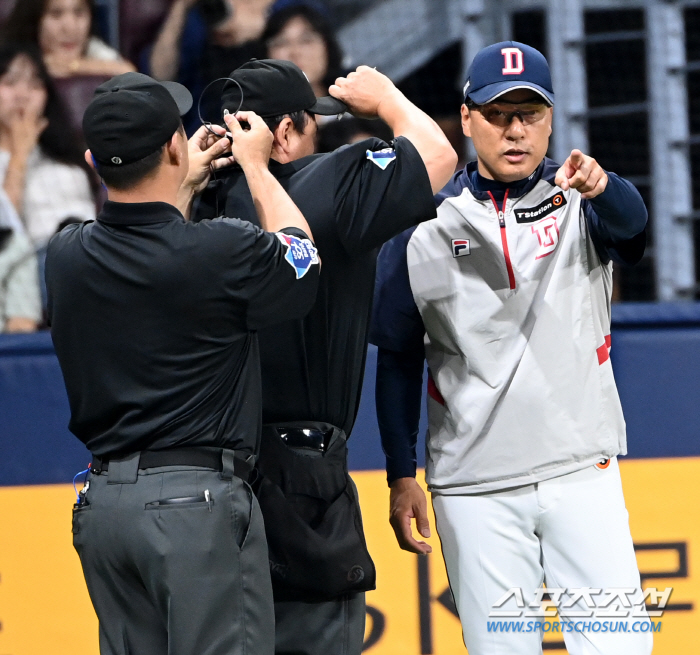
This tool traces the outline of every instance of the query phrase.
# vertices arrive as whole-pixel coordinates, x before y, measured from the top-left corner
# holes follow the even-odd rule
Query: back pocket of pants
[[[214,503],[214,499],[207,493],[196,496],[180,497],[161,499],[154,501],[145,504],[145,509],[150,510],[175,509],[195,508],[200,507],[211,509]]]

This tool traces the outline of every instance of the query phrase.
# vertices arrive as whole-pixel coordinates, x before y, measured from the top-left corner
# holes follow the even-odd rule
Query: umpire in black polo
[[[364,643],[365,591],[375,588],[375,569],[366,547],[356,491],[347,471],[346,438],[351,432],[359,404],[367,347],[367,334],[372,305],[377,254],[383,243],[406,229],[435,216],[434,193],[442,188],[454,171],[457,158],[446,137],[432,119],[414,105],[381,73],[364,65],[329,88],[333,97],[317,98],[302,71],[291,62],[276,60],[250,61],[233,72],[223,92],[222,109],[233,111],[240,106],[261,115],[275,135],[270,170],[305,214],[325,259],[316,302],[308,315],[260,332],[264,423],[256,489],[265,520],[275,601],[276,654],[281,655],[359,655]],[[391,145],[372,138],[323,155],[313,155],[317,115],[341,113],[347,107],[355,114],[383,118],[395,134]],[[248,182],[238,166],[225,169],[202,195],[194,218],[256,213]]]
[[[251,125],[244,133],[236,119],[228,115],[232,153],[249,181],[263,229],[237,218],[188,223],[175,205],[204,183],[209,163],[227,148],[226,138],[208,144],[203,130],[188,145],[180,119],[193,103],[186,88],[129,72],[100,85],[83,119],[88,153],[107,187],[109,199],[95,222],[70,226],[51,239],[46,266],[52,336],[67,388],[71,412],[70,429],[93,453],[92,471],[73,513],[74,542],[99,621],[100,652],[104,655],[198,655],[203,653],[269,655],[274,651],[273,602],[262,516],[246,480],[257,453],[261,424],[261,387],[256,330],[281,320],[302,317],[312,305],[318,282],[318,260],[307,222],[267,168],[273,136],[259,117],[246,111],[238,117]]]

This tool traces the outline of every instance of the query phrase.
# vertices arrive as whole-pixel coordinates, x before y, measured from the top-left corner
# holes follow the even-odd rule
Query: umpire
[[[267,169],[272,137],[262,120],[251,113],[241,115],[252,127],[247,133],[229,116],[233,153],[248,181],[265,231],[242,220],[228,218],[189,224],[175,206],[180,196],[188,196],[210,162],[227,148],[224,138],[203,151],[195,138],[189,152],[180,117],[193,103],[188,90],[174,83],[159,83],[144,75],[128,72],[101,85],[85,114],[83,125],[89,152],[110,196],[96,222],[69,226],[50,241],[46,266],[52,336],[65,381],[71,409],[70,429],[93,453],[92,470],[73,515],[74,542],[99,621],[100,650],[103,655],[272,654],[274,613],[263,521],[247,480],[258,449],[261,415],[259,359],[256,331],[281,320],[302,317],[310,308],[317,290],[319,265],[306,220]],[[188,173],[188,161],[201,169]]]
[[[263,394],[263,432],[257,492],[265,519],[275,600],[276,653],[290,655],[356,655],[362,651],[365,613],[364,591],[375,587],[375,572],[365,544],[356,491],[347,473],[346,439],[352,428],[360,399],[378,248],[387,240],[409,227],[435,216],[433,194],[447,182],[456,164],[456,155],[436,124],[407,100],[385,76],[365,66],[339,80],[330,90],[356,114],[381,117],[390,125],[396,137],[392,146],[373,138],[324,155],[313,155],[317,114],[338,114],[346,107],[334,97],[317,98],[301,70],[289,61],[266,60],[250,62],[234,71],[224,92],[223,108],[233,111],[240,105],[261,115],[275,135],[270,170],[306,215],[322,252],[327,254],[316,303],[306,319],[291,319],[270,330],[260,330]],[[234,168],[224,172],[202,196],[198,217],[218,215],[254,215],[253,202],[241,169]]]

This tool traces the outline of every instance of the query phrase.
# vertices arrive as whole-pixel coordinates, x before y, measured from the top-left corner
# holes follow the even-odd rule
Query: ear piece
[[[233,114],[237,114],[241,109],[243,103],[244,97],[242,86],[237,80],[227,77],[222,77],[214,80],[208,84],[201,93],[197,105],[197,113],[200,123],[205,126],[210,133],[215,134],[211,128],[211,123],[203,119],[201,111],[203,98],[208,89],[214,84],[218,82],[227,81],[231,82],[237,85],[241,94],[241,98],[237,109]],[[224,110],[224,114],[231,113],[227,110]]]
[[[98,165],[95,159],[93,154],[91,152],[90,156],[95,170],[98,174],[100,177],[101,184],[102,188],[106,191],[108,191],[108,190],[100,173]]]

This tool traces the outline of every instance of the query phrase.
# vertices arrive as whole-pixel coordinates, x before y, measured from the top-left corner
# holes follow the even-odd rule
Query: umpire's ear
[[[286,154],[290,152],[292,145],[292,138],[294,131],[294,123],[290,117],[286,116],[281,121],[274,131],[273,151],[277,151]]]
[[[462,104],[461,109],[461,121],[463,133],[467,137],[471,137],[471,121],[470,112],[466,104]]]

